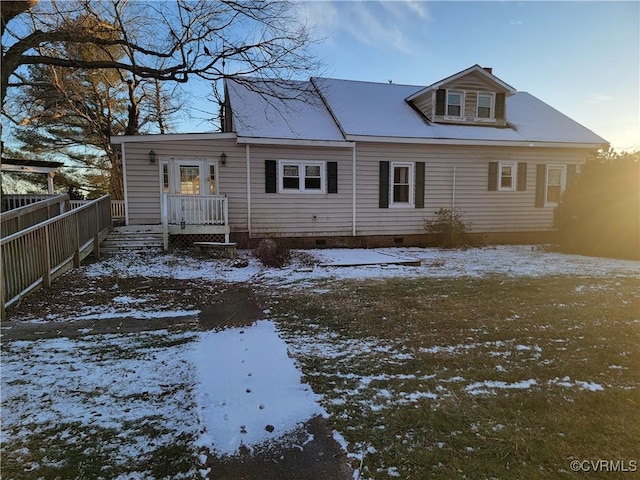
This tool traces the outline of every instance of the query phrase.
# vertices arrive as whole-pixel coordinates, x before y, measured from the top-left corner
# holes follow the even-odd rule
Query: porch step
[[[107,255],[129,251],[161,251],[163,248],[163,234],[152,228],[141,228],[119,227],[111,231],[101,246],[101,252]]]

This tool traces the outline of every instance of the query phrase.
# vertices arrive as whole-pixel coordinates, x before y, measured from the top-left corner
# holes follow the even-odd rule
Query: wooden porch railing
[[[190,195],[164,194],[163,208],[168,224],[181,224],[183,221],[185,225],[227,225],[228,219],[228,212],[227,199],[226,195]]]
[[[112,219],[125,219],[125,204],[124,200],[111,200],[111,204],[110,206]],[[86,204],[90,201],[88,200],[71,200],[70,203],[72,210]]]
[[[79,266],[81,261],[93,252],[98,259],[100,255],[100,242],[105,238],[111,226],[110,197],[107,195],[68,212],[0,239],[0,258],[2,273],[0,291],[0,304],[2,319],[5,314],[5,308],[16,302],[27,293],[40,286],[48,287],[54,279],[71,268]]]
[[[12,207],[13,209],[3,212],[0,218],[0,237],[5,237],[31,226],[40,223],[63,213],[69,209],[69,196],[66,194],[52,196],[46,195],[12,195],[3,197],[3,203]]]
[[[164,244],[165,251],[168,247],[170,225],[180,225],[181,231],[189,231],[188,227],[213,227],[209,230],[214,230],[225,235],[225,241],[229,242],[228,203],[227,195],[193,195],[163,194],[162,201],[162,217]]]

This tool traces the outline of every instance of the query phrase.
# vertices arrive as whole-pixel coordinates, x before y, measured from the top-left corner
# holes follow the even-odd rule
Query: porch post
[[[54,187],[53,178],[55,174],[55,172],[49,172],[47,175],[47,186],[48,194],[50,195],[54,194]]]
[[[228,221],[228,198],[227,194],[224,195],[223,206],[223,214],[225,229],[226,230],[225,237],[225,243],[230,243],[230,229]]]
[[[166,252],[168,249],[168,196],[165,192],[162,196],[162,213],[163,235],[163,247]]]

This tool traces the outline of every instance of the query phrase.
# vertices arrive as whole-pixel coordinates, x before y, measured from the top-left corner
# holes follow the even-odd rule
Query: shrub
[[[561,251],[586,255],[633,259],[640,259],[640,152],[619,154],[610,150],[601,152],[594,158],[589,159],[573,184],[568,186],[554,215],[554,225],[558,230],[558,242]]]
[[[290,261],[291,255],[290,250],[272,239],[262,239],[254,251],[254,255],[259,259],[264,266],[280,268],[285,265]]]
[[[448,248],[458,248],[468,246],[471,242],[467,231],[471,224],[462,220],[461,213],[455,209],[441,208],[435,212],[436,218],[432,220],[425,220],[424,227],[427,232],[437,235],[438,243],[441,247]]]

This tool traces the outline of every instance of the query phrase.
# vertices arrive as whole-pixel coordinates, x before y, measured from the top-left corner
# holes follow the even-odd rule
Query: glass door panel
[[[177,193],[184,195],[200,195],[200,165],[179,165],[179,190]]]

